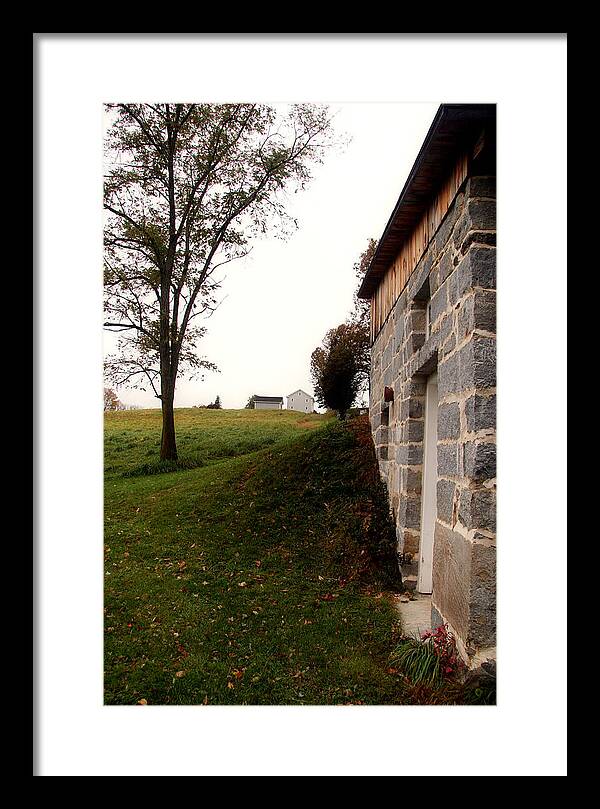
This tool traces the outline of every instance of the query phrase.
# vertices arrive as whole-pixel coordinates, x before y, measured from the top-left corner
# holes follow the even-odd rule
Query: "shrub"
[[[453,636],[448,630],[447,624],[442,624],[435,630],[422,633],[421,638],[423,642],[432,644],[434,651],[440,662],[440,666],[443,676],[448,676],[455,673],[461,665],[457,652],[455,640]]]
[[[404,638],[400,643],[392,656],[392,660],[402,671],[405,676],[416,686],[439,687],[445,679],[456,673],[462,665],[458,656],[454,637],[448,630],[447,624],[442,624],[435,630],[422,633],[421,638]]]

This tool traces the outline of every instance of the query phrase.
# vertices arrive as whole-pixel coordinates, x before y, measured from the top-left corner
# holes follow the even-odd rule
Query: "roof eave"
[[[390,264],[389,254],[385,260],[381,254],[393,252],[396,256],[402,243],[410,234],[436,188],[443,179],[448,170],[448,162],[459,153],[461,147],[478,125],[482,125],[495,116],[495,104],[442,104],[438,109],[417,156],[391,215],[384,230],[357,294],[360,299],[370,299]],[[417,181],[426,187],[426,191],[419,194],[411,203],[414,211],[416,205],[417,213],[412,214],[412,221],[405,228],[406,232],[399,236],[396,226],[399,216],[411,194],[415,194],[414,188]],[[438,150],[438,156],[427,167],[426,160],[435,146]],[[444,125],[449,126],[450,144],[445,152],[445,140],[448,140],[448,134],[444,132]],[[397,233],[392,237],[392,232],[395,228]],[[420,204],[422,211],[418,213]]]

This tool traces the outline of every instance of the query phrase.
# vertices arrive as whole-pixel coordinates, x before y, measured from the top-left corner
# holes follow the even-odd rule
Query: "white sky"
[[[353,266],[367,245],[369,237],[380,238],[437,108],[438,104],[332,104],[337,128],[353,138],[344,151],[329,153],[324,164],[315,168],[314,178],[306,190],[290,197],[289,211],[299,220],[299,229],[287,242],[265,236],[245,259],[228,266],[222,289],[223,303],[207,322],[208,330],[198,352],[217,364],[221,373],[207,373],[203,382],[179,376],[174,405],[181,408],[211,402],[219,393],[224,408],[242,408],[252,393],[285,397],[298,388],[313,393],[310,371],[310,354],[319,345],[326,331],[344,321],[350,312],[355,281]],[[122,388],[117,391],[122,402],[148,407],[161,405],[152,392]],[[109,351],[116,338],[107,333],[104,348]]]

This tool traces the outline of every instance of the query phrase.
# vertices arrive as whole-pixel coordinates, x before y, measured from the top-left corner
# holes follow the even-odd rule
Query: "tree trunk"
[[[177,460],[177,452],[174,419],[174,391],[165,397],[163,397],[162,403],[162,430],[160,456],[160,460]]]

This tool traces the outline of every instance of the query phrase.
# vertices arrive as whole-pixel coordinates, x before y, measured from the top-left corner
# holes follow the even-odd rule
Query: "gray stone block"
[[[420,397],[425,395],[426,391],[426,382],[419,379],[412,378],[407,380],[403,388],[403,398],[412,397]]]
[[[460,389],[459,380],[459,351],[449,357],[443,359],[438,366],[438,392],[440,399],[449,394],[454,393]]]
[[[449,480],[437,480],[437,512],[439,519],[447,523],[452,523],[454,497],[455,489],[455,484]]]
[[[477,288],[474,294],[473,328],[496,333],[496,294],[495,290],[485,290]]]
[[[433,554],[433,599],[440,612],[462,638],[467,636],[469,618],[469,601],[471,577],[471,543],[459,533],[444,526],[438,520],[436,524]]]
[[[431,271],[429,275],[429,281],[430,295],[433,296],[438,290],[441,282],[440,279],[440,274],[439,265],[436,265]]]
[[[496,333],[496,294],[494,290],[484,290],[477,287],[472,293],[469,289],[461,302],[458,310],[457,325],[457,334],[459,343],[475,329]]]
[[[439,351],[439,360],[441,361],[456,348],[457,342],[456,338],[453,332],[444,343],[440,346]]]
[[[472,245],[456,268],[457,278],[457,290],[460,298],[471,289],[478,287],[486,289],[496,289],[496,248]]]
[[[424,413],[424,403],[422,397],[415,396],[411,396],[407,399],[402,400],[400,408],[399,420],[404,421],[409,418],[414,418],[418,419],[423,417]]]
[[[485,337],[476,335],[473,339],[472,343],[473,347],[473,383],[475,388],[488,388],[495,387],[496,383],[496,339],[492,337]]]
[[[459,515],[461,523],[468,529],[475,528],[492,531],[496,531],[496,495],[494,490],[484,488],[482,489],[463,489],[460,494]]]
[[[466,337],[474,330],[474,294],[468,294],[467,297],[463,298],[457,312],[457,338],[459,343],[463,342]]]
[[[477,197],[484,197],[496,199],[496,176],[476,176],[469,179],[468,196],[472,198]]]
[[[496,477],[496,444],[484,442],[469,442],[464,445],[464,476],[476,481],[482,481],[494,478]]]
[[[420,442],[423,440],[424,430],[424,421],[422,420],[409,419],[402,424],[402,440],[405,442]]]
[[[459,252],[464,255],[473,244],[480,247],[487,246],[495,248],[497,239],[496,238],[496,231],[482,231],[474,230],[469,232],[463,241]]]
[[[448,287],[447,283],[444,283],[431,298],[430,319],[431,324],[435,323],[438,319],[448,308]]]
[[[388,427],[381,427],[376,430],[374,437],[374,443],[377,445],[384,444],[388,444]]]
[[[414,494],[418,494],[421,492],[422,480],[422,474],[421,470],[406,468],[401,468],[400,485],[401,492],[406,492]]]
[[[436,333],[432,333],[429,338],[420,349],[417,355],[412,358],[408,369],[411,376],[417,375],[427,377],[434,371],[437,366],[437,355],[439,343],[439,335]]]
[[[468,640],[468,644],[476,647],[491,646],[495,644],[496,634],[496,550],[493,546],[474,545],[472,550],[471,569],[470,616]]]
[[[460,289],[459,291],[458,275],[456,271],[454,271],[449,276],[445,283],[446,283],[448,290],[448,299],[449,307],[455,308],[461,296]]]
[[[465,413],[468,432],[474,432],[485,429],[495,429],[496,425],[496,396],[492,395],[488,397],[474,395],[467,400],[465,404]]]
[[[382,361],[382,368],[385,369],[389,366],[392,358],[393,348],[393,344],[389,340],[383,352]]]
[[[399,525],[405,528],[420,529],[420,520],[421,502],[420,498],[412,498],[401,495],[399,499],[398,508],[398,521]]]
[[[422,465],[423,455],[422,444],[402,444],[396,448],[396,462],[401,465],[406,466]]]
[[[382,414],[379,404],[375,405],[372,405],[370,411],[370,416],[371,428],[374,433],[382,426]]]
[[[467,211],[463,211],[454,228],[452,236],[453,243],[455,248],[460,249],[461,246],[471,227],[471,221]]]
[[[452,331],[454,327],[454,318],[452,312],[443,317],[439,326],[438,332],[440,344],[444,342]]]
[[[399,350],[403,342],[405,334],[405,325],[403,316],[397,316],[395,324],[395,332],[396,350]]]
[[[412,332],[409,336],[406,344],[408,355],[411,356],[419,350],[424,345],[425,341],[425,334],[422,332]]]
[[[449,404],[443,404],[439,406],[437,423],[438,439],[454,439],[458,438],[460,431],[460,418],[459,407],[457,403],[451,403]]]
[[[459,365],[459,390],[469,390],[473,388],[479,388],[483,389],[495,387],[496,381],[496,339],[492,337],[486,337],[474,334],[470,341],[457,353]]]
[[[445,476],[456,477],[460,476],[458,443],[446,444],[437,444],[437,472],[439,476]]]
[[[470,219],[470,230],[496,230],[496,203],[494,199],[484,199],[478,198],[468,200],[467,207],[468,215]]]
[[[447,249],[442,256],[439,263],[439,280],[440,284],[444,282],[448,277],[453,270],[454,266],[450,249]]]
[[[409,331],[416,332],[425,332],[425,320],[426,322],[425,310],[420,308],[411,308],[409,315]]]

